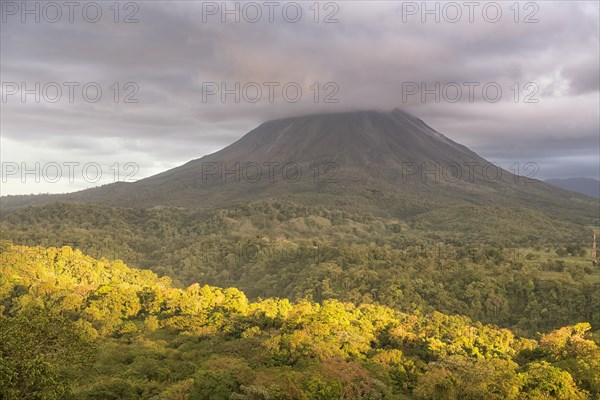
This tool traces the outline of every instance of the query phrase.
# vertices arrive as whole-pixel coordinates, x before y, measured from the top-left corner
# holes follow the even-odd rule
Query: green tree
[[[540,362],[538,363],[532,363],[527,366],[526,373],[524,377],[522,389],[522,398],[529,400],[555,399],[560,400],[586,400],[590,394],[585,391],[579,389],[576,385],[572,377],[569,373],[551,365],[546,362]]]
[[[0,392],[3,400],[63,399],[70,393],[74,380],[78,377],[76,371],[91,364],[94,350],[93,345],[75,324],[63,317],[51,311],[43,309],[28,309],[13,317],[0,315]]]
[[[189,400],[228,400],[231,394],[237,392],[240,387],[232,375],[229,371],[215,371],[199,370],[194,377],[194,384],[191,389]]]

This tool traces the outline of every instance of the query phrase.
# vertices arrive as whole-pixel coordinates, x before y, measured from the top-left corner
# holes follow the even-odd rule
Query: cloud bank
[[[599,86],[599,14],[596,2],[520,2],[517,8],[507,2],[394,2],[380,1],[300,2],[238,2],[154,1],[110,3],[77,2],[71,11],[61,2],[2,2],[0,68],[2,87],[1,120],[1,152],[3,175],[2,194],[72,191],[124,178],[126,162],[139,166],[132,179],[148,176],[220,149],[266,120],[303,114],[367,109],[388,110],[398,107],[416,115],[441,132],[503,166],[533,162],[539,166],[538,178],[583,176],[598,178],[600,149]],[[34,172],[22,177],[23,168],[34,170],[38,161],[40,170],[50,163],[74,163],[74,179],[52,180],[52,167],[35,183]],[[87,162],[101,166],[102,180],[82,179]]]

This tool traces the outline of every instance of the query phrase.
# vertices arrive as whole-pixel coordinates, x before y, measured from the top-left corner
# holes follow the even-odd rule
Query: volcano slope
[[[523,208],[586,225],[598,219],[597,202],[585,196],[578,195],[528,177],[515,175],[494,165],[467,148],[439,133],[418,118],[397,109],[390,112],[369,111],[313,115],[281,119],[265,122],[234,143],[217,152],[156,175],[131,183],[116,183],[65,195],[9,196],[2,199],[3,212],[24,205],[54,202],[78,202],[133,207],[177,207],[189,209],[225,207],[262,199],[281,198],[311,205],[317,205],[403,217],[460,206],[490,206]]]

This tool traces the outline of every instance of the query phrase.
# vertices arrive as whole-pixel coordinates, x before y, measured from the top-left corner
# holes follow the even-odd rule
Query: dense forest
[[[274,297],[320,302],[333,299],[354,304],[377,303],[405,312],[463,314],[474,320],[509,328],[518,334],[530,336],[581,321],[589,321],[596,330],[600,323],[600,268],[592,266],[590,260],[591,229],[568,224],[522,209],[478,207],[446,209],[444,219],[441,212],[419,213],[410,218],[394,218],[280,201],[248,203],[234,208],[200,211],[170,209],[116,208],[87,205],[61,204],[26,208],[4,215],[0,222],[3,236],[17,244],[51,247],[71,246],[97,258],[122,259],[131,267],[149,269],[172,278],[176,286],[183,287],[198,282],[215,286],[240,288],[251,300]]]
[[[153,399],[354,399],[597,399],[600,392],[600,348],[588,322],[583,319],[543,334],[524,337],[497,326],[475,322],[469,317],[435,312],[404,312],[374,302],[355,303],[333,299],[317,301],[272,298],[250,301],[242,291],[234,288],[220,288],[196,283],[179,288],[169,279],[147,270],[129,269],[121,260],[95,259],[69,247],[53,248],[17,246],[5,241],[1,243],[0,288],[0,388],[1,399],[88,399],[92,400]]]

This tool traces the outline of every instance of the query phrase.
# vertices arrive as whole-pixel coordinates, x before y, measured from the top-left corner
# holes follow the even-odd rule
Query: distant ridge
[[[596,198],[600,198],[600,181],[592,178],[586,178],[579,177],[575,178],[551,179],[546,179],[544,182],[561,188],[567,190],[574,192],[583,194],[592,197]]]

